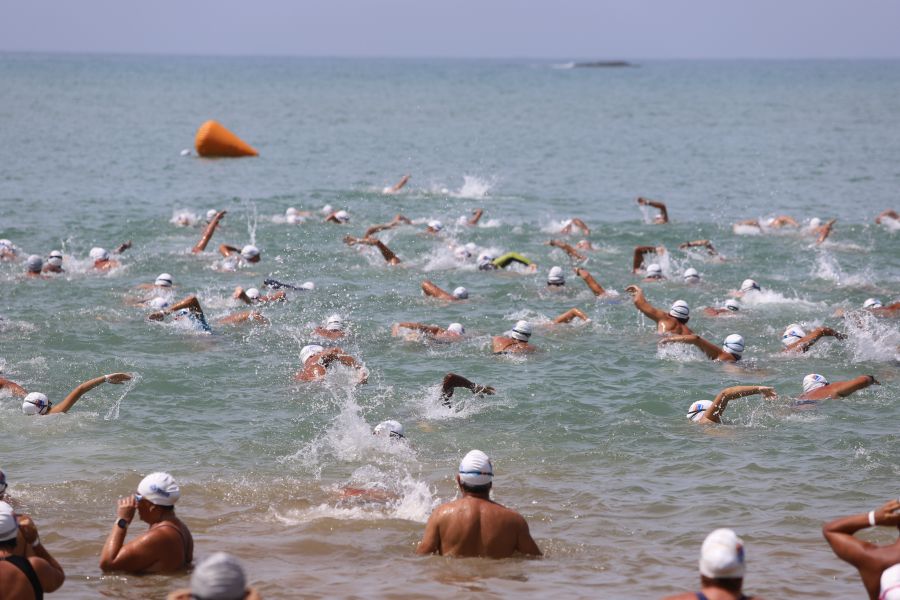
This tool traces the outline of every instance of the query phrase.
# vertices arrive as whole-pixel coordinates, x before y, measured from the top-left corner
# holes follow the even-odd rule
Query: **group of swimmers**
[[[417,553],[502,558],[517,554],[541,556],[523,516],[490,500],[494,472],[492,460],[481,450],[472,450],[462,458],[455,478],[462,497],[437,508],[429,519]],[[101,570],[134,573],[178,572],[193,562],[193,539],[187,526],[174,513],[180,490],[172,475],[158,471],[143,478],[134,494],[119,500],[115,519],[99,557]],[[33,520],[0,501],[0,589],[12,590],[2,597],[29,598],[60,588],[64,579],[63,569],[42,544]],[[738,333],[728,335],[720,346],[695,334],[688,325],[692,313],[686,301],[676,300],[667,311],[653,306],[637,284],[626,287],[636,309],[656,323],[660,346],[679,343],[695,346],[710,360],[731,363],[740,361],[745,349],[745,339]],[[744,556],[742,542],[732,530],[713,531],[702,544],[700,561],[701,591],[671,598],[743,598]],[[858,567],[871,598],[883,587],[882,574],[897,573],[887,568],[900,562],[900,541],[884,550],[858,541],[851,535],[866,524],[850,517],[826,525],[824,534],[839,556]],[[358,383],[366,383],[369,374],[363,363],[337,345],[347,334],[341,315],[334,314],[312,332],[323,341],[302,347],[297,382],[321,381],[334,365],[356,370]],[[258,592],[246,586],[242,568],[234,558],[218,553],[196,568],[192,589],[171,597],[258,598]],[[132,302],[147,308],[149,320],[185,319],[200,331],[212,330],[196,295],[174,301],[172,276],[161,272],[152,283],[138,287],[152,292]],[[0,378],[0,387],[23,399],[22,411],[30,416],[65,413],[87,392],[103,383],[120,384],[131,379],[129,373],[113,373],[86,380],[55,405],[42,392],[29,392],[12,380]],[[287,301],[287,291],[305,292],[316,288],[312,281],[296,286],[267,278],[265,295],[257,288],[236,288],[232,298],[252,308],[217,319],[219,324],[268,323],[256,306]],[[777,397],[772,386],[738,385],[721,390],[713,399],[691,403],[686,417],[697,424],[718,424],[730,400],[758,394],[768,399]],[[843,397],[879,382],[873,375],[861,375],[851,380],[830,382],[821,374],[811,373],[804,377],[798,405]],[[459,341],[467,334],[461,322],[442,327],[414,322],[398,322],[391,327],[394,336],[422,336],[441,343]],[[528,320],[518,320],[509,332],[492,337],[493,354],[533,353],[537,348],[530,342],[535,328]],[[344,236],[345,244],[375,248],[389,266],[401,265],[401,259],[374,235],[413,222],[399,214],[387,223],[370,226],[362,237]],[[790,324],[781,336],[785,352],[805,352],[822,337],[843,338],[842,334],[824,326],[807,333],[797,324]],[[632,270],[648,284],[665,279],[660,266],[646,257],[666,253],[663,247],[639,246],[633,251]],[[520,253],[510,252],[497,256],[482,250],[475,260],[478,270],[487,271],[517,266],[533,273],[538,265]],[[226,270],[260,262],[262,254],[253,242],[238,247],[222,243],[218,248]],[[63,252],[54,249],[45,260],[37,254],[25,258],[25,276],[46,277],[65,272]],[[448,407],[457,387],[479,395],[495,393],[494,387],[474,383],[459,374],[447,373],[441,385],[441,400]],[[760,284],[748,278],[723,306],[703,311],[709,317],[726,316],[742,310],[739,298],[762,292]],[[424,295],[448,302],[467,301],[469,290],[460,286],[448,292],[427,279],[421,285]],[[900,503],[892,502],[866,516],[867,525],[900,525]],[[227,212],[211,210],[193,253],[204,252]],[[555,239],[548,242],[579,263],[594,246],[585,238],[574,245]],[[878,317],[900,316],[900,302],[886,306],[871,298],[862,308]],[[103,272],[119,265],[104,248],[91,249],[92,268]],[[378,424],[372,433],[398,440],[404,439],[403,425],[389,419]],[[573,271],[598,298],[609,294],[586,269],[578,265]],[[580,218],[566,220],[559,233],[590,235],[590,228]],[[565,271],[559,266],[551,267],[545,283],[550,290],[566,286]],[[638,204],[661,211],[653,223],[669,223],[667,208],[662,202],[639,197]],[[344,226],[351,220],[348,211],[326,208],[323,221]],[[145,533],[125,544],[126,535],[135,515],[150,525]],[[0,260],[21,260],[18,248],[8,240],[0,240]],[[555,325],[589,318],[582,310],[574,307],[552,320]],[[453,246],[454,255],[463,262],[473,258],[477,249],[473,245]],[[704,248],[711,256],[718,254],[709,239],[682,243],[680,248]],[[285,222],[299,225],[313,214],[288,208]],[[688,286],[701,282],[697,269],[687,268],[682,277]],[[429,220],[424,233],[439,236],[445,227],[438,220]],[[833,219],[816,229],[819,244],[833,231]],[[790,217],[778,217],[764,227],[799,226]],[[229,582],[223,595],[197,590],[215,588],[216,577]],[[476,226],[484,211],[478,208],[465,224]],[[396,193],[410,180],[408,175],[384,193]],[[0,500],[6,500],[6,479],[0,471]],[[120,255],[132,245],[127,241],[113,252]],[[894,218],[887,210],[878,219]]]

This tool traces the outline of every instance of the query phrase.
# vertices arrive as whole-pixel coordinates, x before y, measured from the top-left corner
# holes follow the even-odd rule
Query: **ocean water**
[[[898,320],[833,317],[836,309],[854,310],[868,297],[900,300],[900,244],[896,227],[874,225],[875,214],[900,205],[900,62],[652,62],[625,69],[571,69],[545,61],[454,61],[0,55],[0,234],[29,254],[64,249],[66,275],[46,280],[23,280],[21,263],[0,263],[0,364],[2,375],[58,401],[84,379],[119,370],[137,374],[134,383],[91,390],[68,414],[37,418],[21,415],[18,400],[0,392],[0,461],[15,500],[35,518],[47,546],[67,569],[63,598],[161,598],[189,576],[103,576],[96,563],[119,497],[132,492],[143,474],[168,469],[183,486],[177,512],[194,532],[197,558],[222,549],[239,556],[264,597],[448,597],[470,590],[494,597],[654,598],[696,587],[699,546],[710,529],[732,526],[747,542],[747,590],[768,597],[860,598],[863,589],[853,568],[834,557],[819,532],[823,521],[869,510],[898,495]],[[413,555],[430,510],[455,496],[453,477],[461,455],[477,446],[495,459],[495,499],[522,512],[545,555],[542,560],[453,560]],[[153,321],[126,300],[163,270],[175,276],[177,298],[196,293],[211,320],[239,309],[230,297],[235,286],[261,286],[264,277],[317,284],[314,292],[289,292],[289,303],[262,309],[271,326],[214,326],[211,337]],[[632,248],[642,244],[667,246],[662,265],[671,280],[643,286],[650,302],[662,308],[681,298],[693,308],[693,330],[717,344],[730,332],[744,335],[748,347],[739,367],[711,363],[685,347],[657,348],[655,329],[627,300]],[[367,365],[370,383],[359,387],[340,369],[318,385],[291,380],[313,327],[337,311],[352,331],[341,345]],[[619,296],[596,300],[573,273],[571,260],[545,243],[574,215],[589,223],[594,246],[583,266]],[[260,151],[258,159],[208,160],[178,155],[208,118],[216,118]],[[722,426],[701,428],[684,419],[689,403],[740,383],[773,385],[780,399],[745,398],[731,402]],[[806,411],[791,407],[810,371],[837,380],[871,372],[884,384]],[[517,250],[539,263],[538,272],[484,273],[454,259],[451,245],[469,243],[496,251]],[[832,236],[819,247],[803,232],[734,230],[733,222],[779,215],[838,219]],[[398,321],[463,322],[469,335],[463,343],[444,346],[390,337],[391,325]],[[378,255],[340,242],[401,212],[416,223],[379,234],[404,262],[388,268]],[[535,322],[538,353],[526,358],[492,357],[489,337],[506,331],[521,317]],[[780,332],[793,323],[833,326],[849,336],[844,342],[826,338],[804,356],[781,355]],[[749,276],[766,290],[734,318],[705,318],[699,307],[719,305]],[[174,225],[178,213],[201,217],[211,207],[229,211],[205,254],[189,253],[202,229]],[[440,405],[438,384],[450,370],[498,390],[482,399],[458,390],[452,410]],[[259,245],[262,262],[222,273],[217,243]],[[86,256],[92,246],[114,247],[128,238],[135,242],[111,273],[92,273]],[[449,305],[421,297],[423,279],[470,289],[470,300]],[[634,200],[639,194],[667,202],[672,224],[652,225]],[[397,444],[371,435],[372,426],[389,417],[404,423],[408,441]],[[680,242],[709,237],[726,260],[676,249]],[[572,306],[586,311],[591,322],[551,327],[548,320]],[[352,213],[346,226],[322,223],[318,211],[326,204]],[[566,290],[550,293],[543,282],[553,264],[567,272]],[[346,499],[345,486],[376,489],[389,499]],[[302,224],[288,225],[282,215],[291,206],[316,213]],[[685,287],[679,276],[690,265],[702,272],[702,285]],[[439,238],[423,234],[424,222],[437,217],[448,226]],[[413,178],[397,196],[380,193],[406,172]],[[480,206],[486,214],[477,228],[458,220]],[[862,534],[879,543],[895,539],[890,530]]]

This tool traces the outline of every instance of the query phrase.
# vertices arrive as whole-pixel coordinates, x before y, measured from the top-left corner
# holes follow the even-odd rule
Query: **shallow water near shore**
[[[835,558],[819,533],[823,521],[875,508],[897,494],[899,320],[832,317],[836,309],[855,310],[869,297],[900,300],[900,232],[872,221],[885,208],[900,210],[900,62],[657,62],[620,70],[554,68],[550,62],[109,57],[0,54],[0,147],[5,148],[0,178],[1,233],[28,254],[63,249],[67,274],[47,280],[23,280],[21,264],[0,263],[0,365],[3,375],[58,402],[79,382],[114,370],[138,373],[135,383],[93,389],[67,414],[30,419],[20,413],[20,401],[0,391],[0,461],[14,499],[35,518],[45,543],[67,570],[63,598],[161,598],[189,576],[103,576],[96,563],[120,496],[132,493],[143,474],[168,469],[183,486],[177,512],[194,533],[197,558],[221,549],[239,556],[264,597],[448,597],[467,590],[495,597],[655,598],[696,587],[699,546],[710,529],[731,526],[745,539],[749,561],[745,590],[771,598],[859,598],[863,590],[854,569]],[[455,465],[470,448],[481,448],[495,460],[495,499],[524,513],[545,556],[542,560],[451,560],[413,555],[432,507],[455,497]],[[681,298],[691,305],[693,330],[714,343],[740,332],[748,344],[741,366],[718,365],[681,346],[657,348],[654,324],[634,310],[626,293],[634,245],[666,245],[661,263],[670,281],[642,286],[650,302],[662,308]],[[352,373],[338,369],[319,385],[291,381],[313,328],[337,311],[352,331],[342,345],[370,369],[369,384],[355,387]],[[175,297],[197,294],[213,325],[213,336],[151,321],[125,298],[164,270],[175,277]],[[262,309],[271,326],[217,327],[215,319],[241,308],[229,297],[236,285],[260,287],[267,276],[296,284],[314,280],[314,292],[289,292],[289,303]],[[261,151],[256,159],[210,160],[178,156],[207,118],[216,118]],[[596,300],[574,274],[569,258],[545,242],[573,215],[592,227],[586,268],[616,296]],[[720,427],[698,427],[684,419],[689,404],[738,383],[773,385],[781,398],[733,400]],[[883,385],[805,411],[791,405],[810,371],[838,380],[872,372]],[[517,251],[537,261],[540,270],[485,273],[455,259],[450,245],[469,243],[498,252]],[[801,231],[734,230],[735,221],[781,215],[839,220],[822,246]],[[464,323],[467,340],[450,346],[391,338],[392,322]],[[401,212],[416,223],[378,235],[404,262],[389,269],[379,255],[340,242]],[[506,331],[521,317],[533,321],[538,354],[525,358],[491,357],[489,337]],[[808,330],[826,324],[848,334],[846,341],[823,340],[804,356],[781,355],[781,332],[795,321]],[[209,207],[229,210],[206,254],[189,253],[202,229],[172,224],[178,213],[200,220]],[[749,276],[765,289],[732,318],[708,318],[700,307],[720,305]],[[261,263],[224,273],[214,246],[254,242],[263,250]],[[449,370],[498,390],[481,399],[459,389],[450,410],[440,404],[439,383]],[[128,238],[135,242],[109,274],[93,273],[86,256],[92,246],[114,247]],[[466,285],[471,299],[450,305],[423,298],[418,287],[426,277],[445,289]],[[639,194],[667,202],[672,224],[651,226],[634,200]],[[408,440],[400,444],[370,435],[373,425],[390,417],[404,423]],[[677,249],[679,242],[709,237],[726,260]],[[352,213],[349,226],[322,224],[319,209],[326,204]],[[575,305],[592,321],[553,327],[548,321]],[[546,290],[545,275],[552,265],[565,268],[566,289]],[[282,216],[289,206],[316,213],[301,224],[287,224]],[[701,285],[685,287],[679,275],[691,265],[703,275]],[[412,181],[396,196],[380,193],[408,171]],[[439,238],[421,233],[427,220],[437,218],[447,226]],[[458,223],[480,206],[486,214],[477,228]],[[863,536],[887,543],[897,534],[884,528]],[[347,487],[375,490],[369,497],[342,494]]]

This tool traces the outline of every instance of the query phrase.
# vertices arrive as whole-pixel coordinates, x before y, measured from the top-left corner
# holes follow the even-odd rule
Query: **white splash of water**
[[[487,197],[490,191],[493,186],[493,182],[488,181],[475,176],[463,175],[464,181],[462,187],[458,190],[454,192],[448,192],[449,196],[460,198],[482,199]]]
[[[198,224],[201,220],[201,216],[188,209],[175,209],[169,222],[174,225],[180,227],[192,227]]]
[[[119,417],[121,404],[125,397],[137,384],[142,378],[140,374],[135,372],[136,373],[132,373],[132,379],[128,381],[124,384],[124,388],[118,398],[109,409],[103,420],[117,420]]]
[[[851,362],[855,363],[864,362],[887,362],[900,360],[900,328],[896,320],[880,319],[864,309],[845,314],[845,332],[848,338],[844,342],[851,352]]]

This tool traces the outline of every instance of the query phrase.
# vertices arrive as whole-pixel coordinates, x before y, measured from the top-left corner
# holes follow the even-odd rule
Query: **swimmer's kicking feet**
[[[531,353],[538,349],[529,343],[530,338],[533,330],[532,325],[527,321],[521,320],[516,323],[509,336],[496,336],[492,338],[492,352],[495,354],[520,353]]]
[[[633,294],[634,306],[642,313],[657,323],[657,333],[664,334],[680,334],[685,335],[694,333],[687,325],[690,318],[690,310],[688,304],[682,300],[678,300],[672,304],[668,313],[652,306],[646,299],[641,288],[635,285],[631,285],[625,288],[626,293]]]
[[[466,388],[476,395],[492,395],[496,392],[493,387],[476,384],[466,378],[454,373],[448,373],[443,379],[442,383],[441,394],[442,403],[444,406],[451,407],[451,399],[454,393],[454,388]]]
[[[683,343],[695,346],[701,350],[710,360],[726,362],[735,362],[740,361],[744,350],[744,338],[737,334],[732,334],[726,337],[722,347],[720,348],[696,334],[688,335],[673,335],[660,339],[658,343],[660,345],[676,343]]]
[[[60,403],[53,405],[44,394],[37,392],[28,393],[19,385],[5,378],[0,378],[0,389],[5,388],[10,390],[13,395],[23,397],[22,412],[27,415],[44,415],[68,412],[81,397],[89,391],[104,383],[119,384],[132,379],[132,375],[125,373],[113,373],[85,381],[70,392]]]
[[[714,400],[703,400],[692,403],[686,416],[692,422],[703,424],[716,424],[721,423],[721,418],[730,400],[757,394],[761,394],[768,399],[777,399],[777,394],[773,388],[765,386],[734,386],[725,389],[718,393]]]
[[[351,246],[356,244],[372,246],[377,248],[386,262],[390,265],[394,266],[400,264],[401,261],[394,252],[393,252],[382,242],[374,238],[356,238],[348,235],[344,237],[343,242]]]

